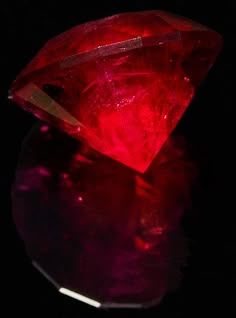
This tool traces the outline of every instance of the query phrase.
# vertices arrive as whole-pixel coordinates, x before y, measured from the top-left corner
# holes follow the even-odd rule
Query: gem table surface
[[[184,211],[190,207],[192,185],[196,175],[196,166],[189,156],[188,146],[182,136],[171,137],[154,160],[145,174],[141,174],[112,159],[93,150],[66,135],[44,124],[40,124],[35,127],[25,140],[23,144],[12,192],[12,204],[15,223],[24,242],[29,256],[36,268],[54,284],[59,291],[96,307],[134,307],[138,308],[157,304],[167,292],[177,287],[180,281],[182,269],[185,263],[186,253],[185,241],[179,227],[179,221]]]

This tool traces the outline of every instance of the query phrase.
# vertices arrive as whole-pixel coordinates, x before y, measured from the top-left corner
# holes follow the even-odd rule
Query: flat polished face
[[[200,84],[215,60],[222,45],[221,35],[188,19],[160,11],[148,11],[122,14],[80,25],[48,41],[11,86],[10,97],[23,108],[31,112],[41,119],[57,127],[77,139],[84,140],[89,146],[127,166],[142,173],[146,171],[177,124],[194,96],[196,89]]]
[[[185,262],[186,252],[185,240],[179,229],[179,221],[184,212],[190,206],[192,185],[196,175],[196,167],[190,156],[187,143],[180,135],[170,137],[154,160],[145,174],[141,174],[110,158],[97,152],[53,128],[44,124],[35,127],[27,137],[22,147],[12,192],[12,205],[15,224],[25,244],[26,250],[37,269],[64,294],[96,307],[136,307],[149,306],[159,303],[165,294],[178,286],[181,276],[181,269]]]

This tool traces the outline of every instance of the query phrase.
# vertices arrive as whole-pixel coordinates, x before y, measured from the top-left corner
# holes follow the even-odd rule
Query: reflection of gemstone
[[[145,174],[140,175],[133,170],[91,149],[77,141],[45,125],[35,128],[26,140],[23,146],[12,192],[14,220],[26,246],[27,251],[36,266],[46,277],[50,279],[61,292],[95,306],[133,306],[140,307],[152,301],[156,303],[170,290],[178,284],[185,254],[185,248],[182,236],[178,232],[178,222],[183,212],[189,205],[191,184],[195,175],[195,165],[188,158],[186,144],[182,138],[173,137],[168,140]]]
[[[165,12],[156,11],[121,14],[78,26],[56,37],[48,42],[20,75],[12,86],[11,91],[12,98],[24,108],[32,112],[37,116],[60,128],[76,138],[83,138],[92,147],[98,151],[140,172],[146,171],[155,156],[174,128],[192,99],[196,88],[201,82],[214,61],[221,46],[221,37],[215,32],[185,18],[175,16]]]

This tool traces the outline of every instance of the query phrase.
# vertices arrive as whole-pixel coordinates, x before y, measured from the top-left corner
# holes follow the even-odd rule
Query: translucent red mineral
[[[194,95],[197,88],[212,65],[221,48],[222,40],[220,35],[214,31],[185,18],[179,17],[160,11],[146,11],[148,12],[125,13],[77,26],[66,32],[48,41],[35,57],[16,79],[11,88],[10,97],[25,109],[47,122],[59,128],[75,138],[85,140],[89,146],[106,155],[140,172],[145,172],[179,121]]]
[[[158,155],[153,161],[146,173],[142,175],[120,163],[91,149],[70,137],[51,128],[46,129],[44,125],[34,128],[25,140],[23,145],[12,191],[12,203],[14,219],[18,230],[25,244],[27,253],[37,268],[63,293],[97,307],[140,307],[158,304],[166,293],[176,288],[180,280],[186,256],[186,248],[184,239],[179,228],[179,222],[183,212],[190,207],[192,184],[196,174],[196,168],[190,156],[186,142],[182,137],[172,136],[165,144]]]

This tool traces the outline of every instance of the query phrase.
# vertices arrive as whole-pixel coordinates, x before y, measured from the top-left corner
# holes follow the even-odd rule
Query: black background
[[[0,6],[1,42],[0,55],[1,101],[0,108],[1,166],[0,189],[2,249],[1,256],[1,264],[5,266],[1,272],[1,288],[3,292],[0,309],[6,304],[7,313],[1,316],[11,317],[16,309],[16,315],[24,317],[98,317],[119,316],[127,313],[133,317],[195,317],[204,316],[213,317],[218,314],[228,317],[234,317],[236,313],[233,303],[236,297],[235,286],[235,272],[233,265],[235,258],[235,241],[233,237],[235,207],[234,203],[233,152],[235,145],[235,118],[232,113],[235,103],[235,84],[234,80],[235,66],[235,37],[236,25],[234,0],[217,1],[163,1],[113,1],[109,2],[75,1],[3,1]],[[120,12],[145,10],[150,9],[162,9],[191,18],[214,29],[223,35],[225,47],[178,126],[177,130],[186,135],[193,144],[202,164],[201,176],[202,188],[201,195],[193,200],[193,212],[183,218],[183,225],[189,241],[190,255],[187,268],[184,274],[184,279],[178,291],[166,297],[160,306],[149,310],[135,311],[99,311],[62,296],[33,268],[25,253],[24,246],[16,231],[11,215],[10,191],[22,139],[37,120],[32,116],[7,100],[8,88],[13,80],[48,39],[78,24]]]

